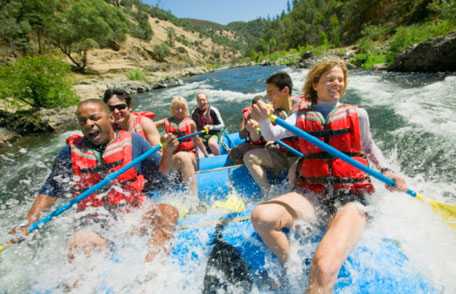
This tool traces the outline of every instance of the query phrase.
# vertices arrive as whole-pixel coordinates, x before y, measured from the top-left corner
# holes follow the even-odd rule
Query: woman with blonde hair
[[[191,192],[195,198],[197,195],[197,186],[195,174],[197,169],[197,159],[196,146],[203,148],[204,146],[199,137],[195,137],[181,141],[176,149],[172,158],[172,169],[177,170],[181,175],[183,182],[189,184]],[[163,128],[166,133],[179,137],[195,133],[197,130],[195,122],[190,118],[188,104],[184,97],[178,96],[174,96],[172,99],[170,108],[171,116],[156,123],[157,127]]]
[[[254,227],[268,247],[277,255],[282,263],[287,263],[290,249],[289,242],[282,230],[286,228],[292,228],[298,219],[309,223],[320,222],[326,229],[313,258],[308,293],[331,293],[341,266],[361,237],[367,222],[367,200],[375,190],[368,175],[302,139],[298,139],[297,148],[306,156],[299,161],[296,172],[295,190],[259,204],[252,212],[251,216]],[[339,102],[346,91],[348,71],[342,60],[325,60],[315,65],[309,72],[303,91],[304,97],[310,101],[308,105],[303,104],[299,110],[286,119],[287,122],[309,133],[364,164],[371,163],[383,173],[394,180],[397,188],[387,187],[388,190],[406,190],[406,185],[403,179],[388,169],[384,157],[372,139],[367,112],[363,108]],[[268,140],[277,140],[295,135],[281,127],[272,125],[267,118],[271,111],[263,103],[254,106],[253,112],[259,121],[263,136]]]

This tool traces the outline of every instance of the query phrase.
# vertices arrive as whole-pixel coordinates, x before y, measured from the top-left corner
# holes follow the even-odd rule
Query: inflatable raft
[[[203,293],[266,293],[303,293],[307,279],[313,254],[321,237],[321,233],[309,234],[302,234],[295,232],[288,232],[300,245],[299,260],[301,272],[292,276],[285,274],[283,269],[255,232],[249,217],[254,203],[261,199],[260,190],[243,165],[231,166],[225,151],[242,142],[236,134],[225,135],[226,148],[223,155],[200,159],[197,177],[199,197],[201,201],[212,207],[218,201],[225,201],[234,195],[243,199],[242,205],[229,203],[228,206],[242,206],[247,202],[247,208],[239,212],[228,213],[222,209],[203,214],[188,215],[179,221],[170,255],[172,262],[176,264],[182,272],[191,274],[194,269],[204,267],[205,271]],[[416,270],[408,259],[397,241],[389,239],[381,239],[368,244],[361,244],[356,247],[342,266],[335,288],[335,293],[438,293],[430,281]],[[107,279],[106,284],[100,285],[96,292],[113,293]],[[51,290],[45,291],[34,291],[34,293],[55,293]],[[161,196],[153,194],[153,198]]]
[[[310,269],[311,259],[321,236],[321,232],[308,236],[294,236],[300,243],[300,248],[306,248],[305,252],[300,253],[303,272],[299,277],[289,277],[283,271],[277,260],[265,246],[254,230],[249,218],[252,206],[241,212],[222,215],[195,215],[189,216],[180,221],[171,256],[183,271],[191,270],[194,264],[206,263],[206,273],[204,283],[204,293],[215,293],[221,289],[235,289],[249,292],[253,289],[285,293],[302,293],[302,283],[297,286],[293,278],[305,283]],[[380,239],[374,242],[357,246],[343,265],[338,277],[335,293],[437,293],[430,282],[414,269],[397,241],[389,239]],[[260,191],[244,166],[230,166],[226,154],[202,159],[198,176],[198,187],[200,200],[210,204],[222,200],[229,195],[239,195],[248,202],[256,202],[260,196]],[[240,139],[235,133],[228,136],[231,146],[238,144]],[[273,290],[279,285],[279,289]]]

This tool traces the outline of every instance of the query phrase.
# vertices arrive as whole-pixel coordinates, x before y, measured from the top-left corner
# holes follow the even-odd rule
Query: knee
[[[187,152],[182,151],[175,154],[173,159],[177,165],[182,167],[187,165],[192,164],[192,159],[190,154]]]
[[[245,164],[250,165],[251,165],[255,164],[256,160],[256,156],[251,152],[246,152],[243,156],[243,160]]]
[[[158,209],[160,213],[161,217],[165,219],[167,223],[174,225],[176,224],[179,216],[179,212],[178,211],[175,207],[168,204],[165,204],[161,203],[163,204],[159,204]]]
[[[322,255],[317,252],[313,260],[313,264],[312,264],[314,275],[315,282],[317,282],[319,286],[325,287],[332,286],[336,282],[338,273],[341,265],[337,260],[329,255]]]
[[[260,230],[271,230],[276,228],[279,227],[280,222],[278,218],[272,209],[266,206],[259,205],[253,209],[251,216],[251,220],[254,227],[257,231]]]
[[[219,146],[218,145],[217,140],[209,140],[208,144],[210,148],[214,149],[218,149]]]

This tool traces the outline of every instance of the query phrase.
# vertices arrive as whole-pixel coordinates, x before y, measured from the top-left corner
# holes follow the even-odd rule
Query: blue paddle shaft
[[[42,226],[51,221],[53,218],[58,216],[76,204],[80,202],[88,197],[98,190],[104,187],[109,184],[118,177],[125,172],[131,168],[137,165],[151,155],[161,149],[161,145],[156,145],[118,170],[108,175],[102,180],[84,191],[76,197],[71,199],[71,200],[55,209],[54,211],[36,221],[29,226],[27,230],[29,234],[38,229]],[[204,130],[195,133],[183,136],[177,139],[180,141],[197,136],[205,132]]]
[[[395,181],[387,177],[381,173],[377,171],[372,169],[365,165],[355,160],[344,153],[320,140],[297,127],[291,125],[282,119],[278,117],[274,117],[274,123],[281,126],[286,129],[302,138],[308,142],[315,145],[321,149],[331,154],[332,155],[341,159],[364,172],[381,181],[390,186],[394,186],[396,185]],[[410,189],[406,190],[406,193],[416,198],[416,192]]]
[[[284,148],[294,155],[300,157],[304,157],[304,154],[292,147],[280,140],[277,140],[276,143],[280,145],[280,146]]]

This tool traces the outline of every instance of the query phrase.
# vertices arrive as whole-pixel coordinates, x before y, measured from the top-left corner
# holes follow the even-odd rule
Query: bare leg
[[[289,169],[287,177],[289,186],[289,189],[292,190],[295,188],[296,174],[296,170],[298,165],[298,161],[296,159],[296,161],[292,163]]]
[[[208,142],[208,146],[211,151],[212,154],[215,155],[219,155],[220,153],[219,149],[218,140],[217,136],[211,136]]]
[[[173,155],[173,168],[177,169],[180,173],[182,177],[184,183],[187,183],[190,187],[191,192],[194,197],[198,196],[197,195],[197,188],[196,175],[195,177],[196,171],[196,156],[194,153],[181,151]]]
[[[249,151],[244,154],[243,159],[244,163],[257,184],[259,185],[264,195],[268,194],[271,187],[267,178],[267,174],[265,168],[266,167],[270,167],[272,164],[272,160],[268,151],[263,148],[254,149]]]
[[[155,256],[161,252],[168,252],[169,248],[168,247],[169,241],[172,237],[174,233],[176,224],[179,216],[177,209],[170,205],[166,204],[158,204],[160,205],[155,205],[145,214],[142,221],[152,228],[151,235],[149,242],[149,251],[145,258],[146,262],[152,262]]]
[[[68,243],[68,253],[67,255],[70,262],[73,261],[77,252],[82,251],[86,256],[90,256],[94,250],[105,250],[108,245],[108,241],[96,233],[92,231],[86,230],[81,230],[73,234]]]
[[[328,229],[318,247],[312,262],[312,268],[310,277],[308,293],[332,293],[332,289],[337,279],[337,276],[343,263],[359,240],[365,228],[367,220],[366,214],[360,208],[358,202],[351,202],[340,208],[328,225]]]
[[[311,221],[315,219],[315,210],[313,204],[303,196],[295,192],[291,192],[257,205],[252,212],[251,218],[254,227],[268,247],[273,251],[283,264],[287,261],[290,248],[288,238],[282,231],[283,228],[291,228],[296,219],[302,219]]]

